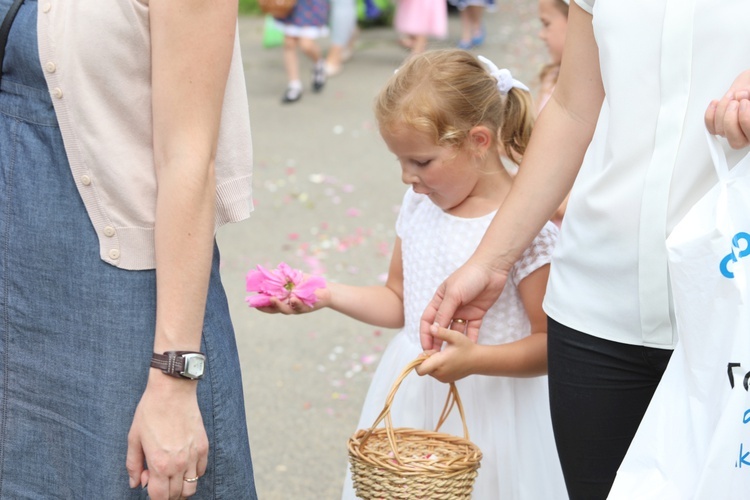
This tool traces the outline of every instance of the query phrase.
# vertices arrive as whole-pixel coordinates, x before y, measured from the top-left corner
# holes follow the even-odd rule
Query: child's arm
[[[483,345],[475,344],[462,333],[433,325],[432,334],[447,343],[442,351],[434,353],[416,369],[420,375],[428,374],[443,382],[451,382],[473,374],[515,377],[531,377],[545,374],[547,370],[547,319],[542,307],[550,265],[544,265],[530,274],[519,283],[518,289],[531,324],[531,334],[519,340],[505,344],[495,345]]]
[[[326,307],[330,308],[365,323],[386,328],[401,328],[404,323],[403,290],[403,272],[401,252],[401,241],[398,237],[395,242],[386,283],[382,286],[354,286],[328,282],[326,288],[315,291],[318,301],[311,307],[305,306],[298,298],[292,298],[288,304],[276,298],[271,298],[271,305],[267,307],[259,307],[258,310],[269,313],[298,314],[310,312]]]

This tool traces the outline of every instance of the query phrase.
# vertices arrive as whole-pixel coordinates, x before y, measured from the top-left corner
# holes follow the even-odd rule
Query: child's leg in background
[[[459,42],[459,48],[467,49],[481,45],[484,41],[485,36],[483,22],[484,6],[476,5],[466,5],[460,12],[461,30],[461,38]]]
[[[411,48],[411,54],[418,54],[425,51],[427,47],[428,41],[428,37],[425,35],[412,35],[413,42]]]
[[[302,84],[299,75],[299,61],[297,51],[300,39],[286,35],[284,38],[283,53],[283,59],[288,81],[287,88],[281,101],[288,103],[297,101],[301,97],[302,91]]]
[[[331,43],[326,60],[327,74],[330,76],[339,72],[345,59],[344,52],[350,48],[349,45],[353,37],[356,26],[356,5],[355,0],[331,0],[331,17],[330,21],[331,29]]]
[[[468,11],[472,28],[471,37],[471,41],[474,46],[479,46],[484,42],[485,34],[485,30],[483,24],[483,18],[485,10],[485,7],[481,5],[469,5],[466,10]]]
[[[411,35],[401,33],[398,40],[400,45],[405,48],[411,50],[413,50],[412,49],[414,45],[414,39],[415,37]]]
[[[299,62],[297,52],[297,48],[300,44],[300,39],[285,35],[283,49],[283,56],[284,64],[287,75],[288,82],[291,83],[296,81],[300,81],[299,74]]]
[[[315,39],[309,38],[299,38],[299,46],[303,53],[314,63],[313,74],[313,84],[312,82],[313,91],[317,92],[322,89],[326,81],[325,66],[321,48]]]

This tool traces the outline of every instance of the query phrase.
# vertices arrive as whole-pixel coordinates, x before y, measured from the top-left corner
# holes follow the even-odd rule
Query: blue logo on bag
[[[750,255],[750,234],[743,232],[738,232],[732,240],[732,244],[733,248],[731,252],[723,258],[720,264],[720,268],[721,274],[727,278],[732,279],[734,278],[734,273],[729,270],[729,262],[736,263],[738,259]],[[734,249],[740,249],[740,241],[744,241],[744,247],[737,254]]]

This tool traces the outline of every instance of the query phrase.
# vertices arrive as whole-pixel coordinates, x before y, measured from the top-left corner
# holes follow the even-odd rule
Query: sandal
[[[480,29],[480,32],[474,36],[471,40],[471,44],[475,47],[477,47],[483,44],[485,40],[486,36],[486,31],[484,25],[482,25]]]
[[[459,49],[466,50],[470,50],[475,45],[470,41],[464,41],[462,40],[458,42],[457,47]]]

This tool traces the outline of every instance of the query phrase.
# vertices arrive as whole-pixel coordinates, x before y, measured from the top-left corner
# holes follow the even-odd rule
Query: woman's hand
[[[128,447],[126,465],[130,479],[131,488],[140,485],[148,488],[148,494],[153,500],[176,499],[193,496],[196,490],[198,482],[185,482],[186,478],[200,477],[206,472],[209,444],[197,401],[197,382],[172,378],[152,369],[147,387],[137,407],[128,437]]]
[[[725,96],[718,100],[711,101],[704,116],[706,127],[711,134],[722,136],[726,138],[730,146],[735,149],[740,149],[750,145],[750,69],[740,74],[734,82]]]
[[[507,278],[506,274],[491,267],[473,263],[469,261],[448,277],[440,286],[425,310],[422,316],[420,324],[420,336],[422,347],[425,351],[440,350],[442,339],[433,337],[433,325],[448,327],[454,319],[462,319],[466,321],[466,336],[476,343],[483,318],[487,311],[498,299],[505,285]]]

